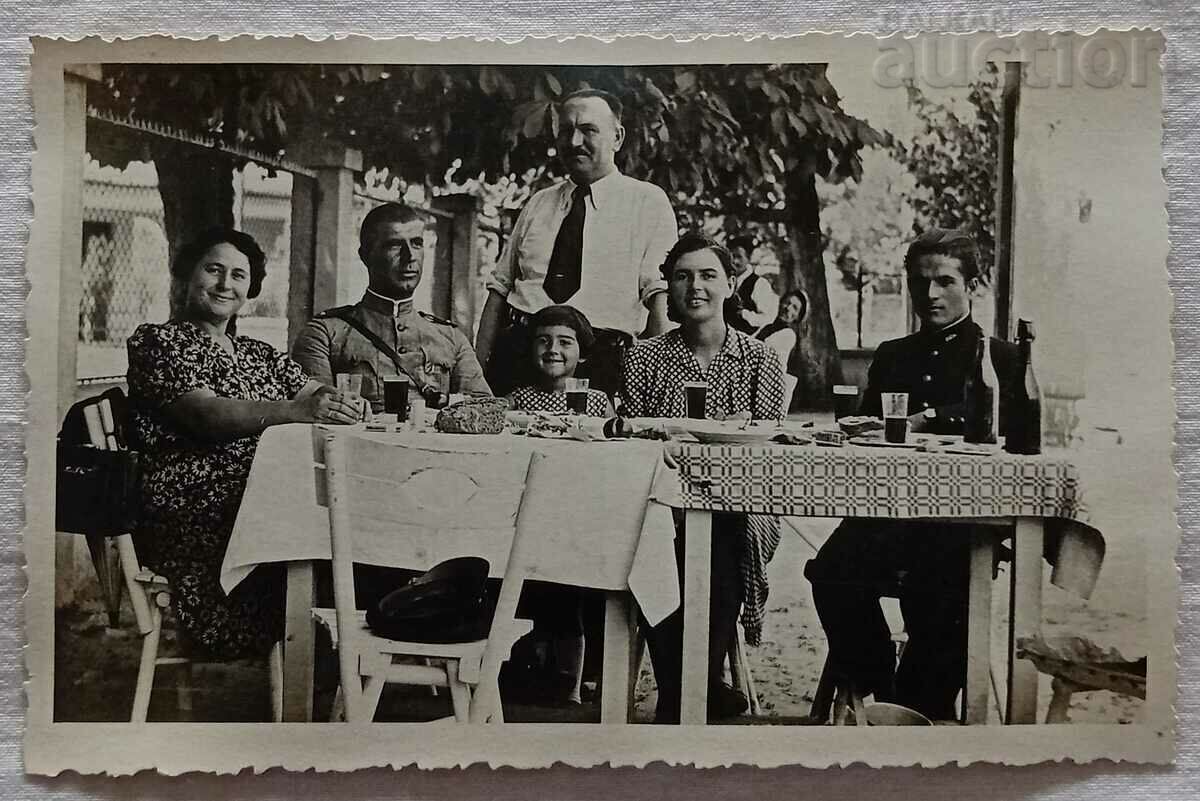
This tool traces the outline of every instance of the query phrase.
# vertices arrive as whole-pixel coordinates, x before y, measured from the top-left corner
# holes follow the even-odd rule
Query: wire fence
[[[122,169],[103,167],[89,156],[85,165],[83,209],[81,296],[78,317],[77,379],[81,384],[123,380],[127,366],[126,341],[141,323],[166,321],[170,314],[169,246],[155,164],[135,160]],[[287,309],[291,239],[291,201],[293,177],[289,172],[248,162],[233,174],[234,226],[253,236],[267,256],[267,273],[260,296],[247,302],[239,315],[239,333],[264,340],[283,350],[287,345]],[[169,134],[125,128],[120,133],[137,141]],[[213,149],[213,158],[224,157]]]

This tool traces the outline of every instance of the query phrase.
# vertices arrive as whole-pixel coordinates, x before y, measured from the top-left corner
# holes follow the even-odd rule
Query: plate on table
[[[890,448],[905,449],[916,449],[922,446],[924,443],[911,438],[902,443],[896,443],[890,442],[881,437],[856,436],[849,439],[848,443],[852,445],[868,447]]]
[[[688,420],[677,425],[702,443],[709,444],[746,444],[766,442],[780,432],[778,426],[772,421],[748,425],[742,421]]]

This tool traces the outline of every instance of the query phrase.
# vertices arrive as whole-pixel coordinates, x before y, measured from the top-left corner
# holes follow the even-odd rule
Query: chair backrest
[[[59,433],[59,439],[68,444],[88,444],[104,450],[122,450],[128,447],[129,407],[127,398],[121,388],[111,388],[103,393],[77,402],[68,410]]]
[[[100,394],[84,399],[72,405],[64,419],[59,435],[60,441],[71,444],[90,445],[100,450],[110,451],[127,450],[129,443],[129,404],[121,388],[112,388]],[[144,635],[156,627],[149,603],[137,581],[142,568],[131,533],[126,532],[114,537],[119,557],[121,570],[139,631]]]
[[[330,523],[335,609],[339,631],[339,659],[356,660],[359,649],[352,564],[359,562],[418,568],[455,556],[473,555],[508,563],[531,455],[510,452],[463,454],[426,449],[410,444],[379,442],[334,429],[325,432],[325,480]],[[370,540],[383,543],[372,547]]]

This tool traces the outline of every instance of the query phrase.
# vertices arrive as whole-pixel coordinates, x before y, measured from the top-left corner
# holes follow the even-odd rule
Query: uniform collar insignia
[[[370,310],[396,318],[412,313],[413,308],[412,298],[398,300],[384,296],[373,291],[368,288],[365,293],[361,302],[364,307]]]

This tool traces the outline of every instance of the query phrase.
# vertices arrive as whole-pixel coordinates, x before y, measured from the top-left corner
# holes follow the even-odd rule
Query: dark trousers
[[[805,570],[811,583],[816,610],[827,636],[832,662],[866,694],[908,706],[935,720],[955,719],[955,700],[965,682],[966,668],[969,539],[962,527],[880,520],[848,519],[839,526]],[[896,651],[878,599],[884,595],[898,596],[908,638],[900,664],[896,667]]]
[[[534,383],[535,374],[532,362],[532,349],[531,332],[528,327],[528,316],[510,309],[497,335],[485,369],[485,377],[494,394],[500,398],[520,387]],[[621,372],[625,354],[633,343],[633,338],[625,333],[609,329],[595,329],[596,342],[587,358],[581,362],[576,372],[576,377],[590,379],[590,388],[602,390],[611,397],[616,395],[621,386]]]
[[[739,566],[743,547],[742,541],[744,526],[739,515],[714,514],[712,527],[711,592],[709,611],[710,629],[708,663],[708,684],[710,688],[720,684],[723,679],[724,660],[735,635],[742,588]],[[645,636],[651,659],[658,691],[656,718],[659,722],[678,722],[680,713],[682,662],[682,608],[675,611],[656,626],[651,627],[646,619],[639,613],[639,625]],[[687,536],[681,522],[681,516],[677,515],[675,546],[680,585],[683,590],[683,559]]]

